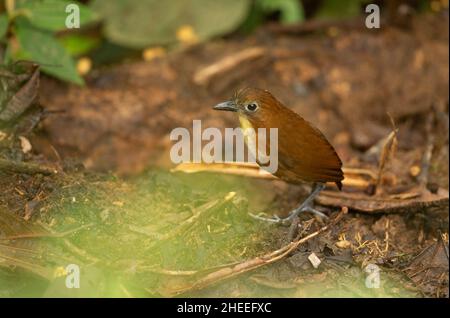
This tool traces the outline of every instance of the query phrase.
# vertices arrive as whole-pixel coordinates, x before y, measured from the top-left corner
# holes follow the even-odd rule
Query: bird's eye
[[[256,104],[255,102],[253,103],[247,104],[245,107],[246,110],[250,112],[255,112],[258,108],[257,102]]]

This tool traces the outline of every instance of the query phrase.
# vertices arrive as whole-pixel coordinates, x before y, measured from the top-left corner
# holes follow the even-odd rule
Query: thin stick
[[[86,228],[93,226],[93,223],[86,224],[70,230],[60,233],[55,232],[53,231],[47,226],[40,222],[37,223],[45,230],[49,232],[50,233],[29,233],[13,235],[0,237],[0,240],[15,240],[19,239],[36,238],[51,237],[55,238],[59,238],[64,237],[71,234],[83,229]]]
[[[261,168],[256,163],[234,162],[224,162],[222,163],[182,163],[170,170],[173,172],[195,173],[202,172],[209,172],[242,176],[270,180],[281,180]],[[368,187],[372,182],[376,182],[377,178],[377,173],[369,169],[357,168],[350,168],[344,167],[343,170],[345,177],[343,184],[348,187],[362,188],[364,189]]]
[[[38,174],[51,175],[57,173],[57,170],[49,167],[38,165],[33,163],[21,162],[17,162],[4,159],[0,159],[0,171],[4,170],[6,171],[20,173],[31,174],[29,175]]]
[[[376,187],[376,194],[378,195],[383,192],[382,185],[382,178],[385,167],[389,161],[393,156],[396,150],[397,144],[397,138],[398,128],[396,128],[395,123],[392,117],[388,114],[389,118],[391,122],[392,127],[392,131],[385,140],[380,154],[379,161],[378,173]]]
[[[259,47],[253,47],[251,48],[245,49],[235,54],[227,56],[220,60],[203,68],[195,73],[193,79],[194,82],[199,85],[204,85],[209,83],[210,79],[218,74],[225,73],[230,71],[244,62],[249,60],[253,60],[262,57],[266,52],[265,48]]]
[[[427,119],[426,128],[427,135],[426,146],[425,151],[422,158],[421,167],[421,172],[418,178],[419,179],[419,183],[422,187],[426,187],[428,181],[429,169],[433,151],[434,150],[435,136],[432,129],[434,121],[434,112],[431,112]]]

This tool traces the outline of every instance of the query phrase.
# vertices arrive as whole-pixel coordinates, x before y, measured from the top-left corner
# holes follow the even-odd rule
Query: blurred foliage
[[[16,25],[15,34],[21,49],[12,54],[14,59],[22,59],[31,60],[41,65],[43,72],[61,79],[78,84],[84,84],[82,79],[78,74],[74,62],[71,57],[61,44],[52,36],[52,34],[41,29],[35,28],[24,19],[16,19]]]
[[[324,0],[321,5],[316,15],[317,18],[346,18],[353,17],[359,15],[362,11],[362,5],[366,2],[371,2],[366,0]]]
[[[80,24],[85,24],[95,20],[96,14],[90,9],[88,7],[74,1],[64,0],[39,0],[35,1],[23,0],[17,0],[16,3],[18,11],[22,11],[33,26],[40,29],[54,32],[66,30],[66,19],[68,14],[66,11],[67,6],[71,4],[77,4],[80,12]]]
[[[284,24],[294,23],[298,23],[303,21],[305,17],[303,6],[301,1],[295,0],[255,0],[251,11],[247,18],[244,22],[241,29],[245,32],[250,32],[263,23],[267,17],[273,14],[279,13],[280,17],[280,22]]]
[[[8,16],[7,18],[6,14],[0,14],[0,39],[2,39],[5,35],[7,31],[8,23]]]
[[[68,82],[83,84],[83,79],[78,73],[73,57],[89,54],[95,63],[109,63],[134,54],[139,55],[139,50],[155,46],[177,47],[180,43],[184,45],[193,44],[236,31],[248,33],[269,20],[284,24],[304,22],[305,18],[324,19],[349,18],[363,13],[368,0],[322,0],[318,1],[298,0],[173,0],[169,1],[149,0],[79,0],[83,2],[65,0],[0,0],[0,60],[7,64],[22,59],[28,59],[40,64],[43,72]],[[68,14],[65,10],[69,4],[79,5],[81,30],[68,30],[65,25]],[[419,11],[424,11],[440,3],[440,1],[419,0],[407,2]],[[85,28],[90,24],[92,28]]]
[[[104,20],[104,35],[114,43],[135,48],[142,48],[152,45],[162,45],[174,43],[179,40],[180,32],[185,25],[191,27],[197,40],[203,40],[232,31],[242,23],[246,16],[250,6],[250,0],[174,0],[170,1],[148,0],[95,0],[91,2],[91,7],[99,13]]]
[[[304,20],[303,8],[299,0],[218,0],[214,1],[206,0],[175,0],[166,2],[155,0],[92,0],[91,7],[103,17],[105,23],[104,32],[105,37],[112,42],[124,46],[136,48],[143,48],[153,45],[163,45],[172,44],[178,41],[184,42],[183,31],[188,25],[192,30],[192,37],[197,41],[203,41],[218,35],[222,35],[235,30],[244,23],[248,29],[252,29],[262,23],[266,15],[276,12],[280,12],[280,22],[285,23],[296,23]]]
[[[280,21],[287,24],[290,23],[296,23],[300,22],[304,20],[304,14],[303,7],[301,2],[296,0],[259,0],[255,2],[261,7],[264,12],[275,12],[279,11],[281,16],[280,17]]]
[[[68,51],[70,55],[75,56],[79,56],[84,54],[99,46],[101,41],[99,37],[90,36],[81,34],[70,34],[59,38],[60,43],[62,44],[64,48]]]
[[[69,14],[66,11],[67,6],[74,3],[79,6],[80,22],[83,25],[96,20],[96,14],[86,6],[73,1],[59,0],[38,0],[32,1],[19,0],[15,1],[5,1],[6,12],[0,14],[0,39],[8,45],[3,55],[3,59],[5,63],[9,63],[13,61],[24,59],[30,60],[41,65],[43,72],[63,80],[81,85],[83,84],[83,80],[78,73],[74,62],[68,51],[55,37],[55,32],[66,30],[66,20]]]

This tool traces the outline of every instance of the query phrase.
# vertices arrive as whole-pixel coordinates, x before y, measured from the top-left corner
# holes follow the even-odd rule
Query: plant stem
[[[7,13],[9,17],[12,17],[14,13],[15,9],[15,0],[5,0],[5,8]]]

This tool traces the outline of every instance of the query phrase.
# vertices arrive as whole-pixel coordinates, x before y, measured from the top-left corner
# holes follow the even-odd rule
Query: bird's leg
[[[253,217],[259,220],[265,221],[273,223],[284,223],[287,221],[291,221],[302,212],[310,212],[324,218],[327,218],[327,216],[321,212],[317,210],[312,207],[312,203],[315,197],[325,188],[325,184],[321,183],[315,183],[309,195],[298,207],[291,211],[287,217],[283,218],[276,216],[272,218],[267,218],[257,215],[249,214]]]
[[[325,184],[321,183],[315,183],[308,197],[295,209],[291,211],[289,215],[285,218],[283,220],[289,221],[291,220],[297,216],[302,212],[310,212],[324,218],[327,218],[327,216],[321,212],[317,210],[312,207],[312,203],[315,197],[325,188]]]

